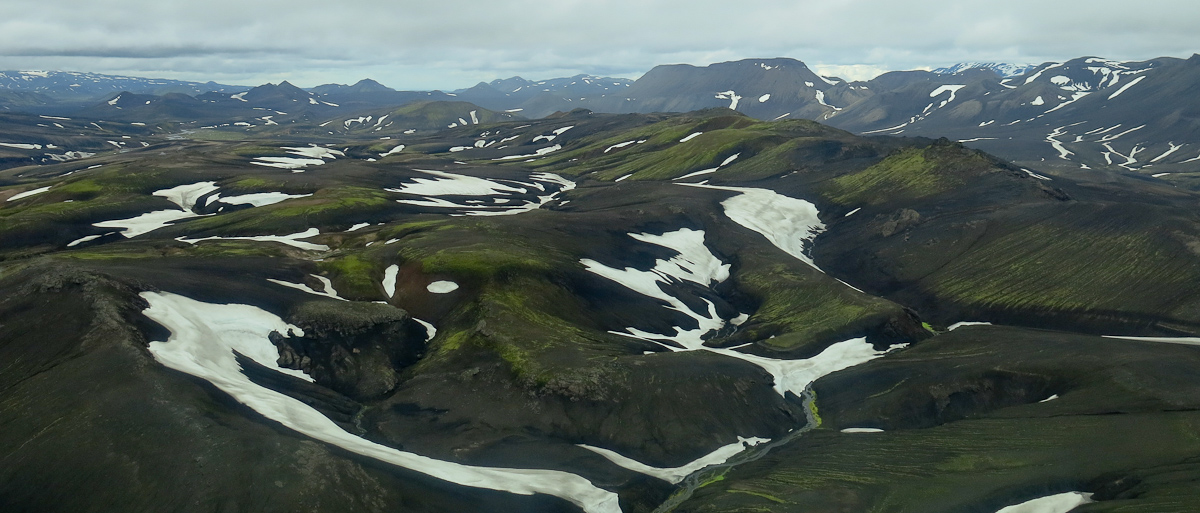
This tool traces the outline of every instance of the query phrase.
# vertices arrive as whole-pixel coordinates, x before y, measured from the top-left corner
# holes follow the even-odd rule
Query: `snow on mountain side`
[[[1037,67],[1033,65],[1017,64],[994,62],[964,62],[945,67],[935,69],[931,72],[942,75],[952,75],[965,71],[975,69],[989,69],[994,71],[1003,77],[1008,78],[1022,75]]]

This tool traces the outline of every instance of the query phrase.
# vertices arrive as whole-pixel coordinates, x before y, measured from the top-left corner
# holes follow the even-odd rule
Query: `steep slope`
[[[1137,63],[1088,58],[1041,65],[1025,75],[999,80],[967,72],[925,81],[909,80],[831,120],[837,126],[860,132],[950,136],[1010,159],[1047,168],[1061,167],[1121,169],[1149,174],[1192,171],[1196,155],[1188,148],[1198,144],[1194,94],[1200,79],[1200,56],[1185,60],[1166,58]],[[962,86],[948,100],[945,89]],[[932,107],[921,108],[923,101]]]

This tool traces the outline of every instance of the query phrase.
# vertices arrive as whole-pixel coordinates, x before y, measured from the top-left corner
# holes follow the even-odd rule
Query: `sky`
[[[4,0],[4,16],[0,17],[0,69],[80,71],[249,85],[287,80],[302,87],[372,78],[392,88],[407,90],[457,89],[516,75],[535,80],[581,74],[636,78],[657,64],[706,64],[746,58],[788,57],[802,60],[820,73],[851,79],[868,79],[886,70],[929,69],[964,61],[1034,64],[1091,55],[1120,60],[1144,60],[1161,56],[1188,57],[1200,50],[1200,3],[1193,0],[994,1],[872,0],[741,0],[737,1],[569,0],[416,1],[406,0],[206,0],[198,3],[175,0]]]

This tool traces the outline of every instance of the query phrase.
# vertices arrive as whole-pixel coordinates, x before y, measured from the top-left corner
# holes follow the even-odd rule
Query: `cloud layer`
[[[794,57],[818,69],[868,75],[878,70],[934,67],[964,61],[1044,62],[1087,55],[1140,60],[1161,56],[1186,57],[1199,50],[1193,31],[1200,20],[1200,2],[1166,0],[1136,2],[1100,0],[1083,4],[1022,0],[1004,2],[908,0],[691,1],[596,0],[416,1],[208,0],[204,2],[170,2],[143,0],[46,1],[6,0],[6,16],[0,19],[0,69],[64,69],[250,84],[287,79],[304,86],[371,77],[398,89],[452,89],[511,75],[539,78],[583,73],[635,77],[659,63],[703,64],[752,57]]]

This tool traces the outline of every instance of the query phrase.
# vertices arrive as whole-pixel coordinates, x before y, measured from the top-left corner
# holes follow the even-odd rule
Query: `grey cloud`
[[[203,3],[138,0],[80,2],[8,0],[0,30],[0,67],[74,68],[101,72],[168,71],[176,77],[203,80],[219,76],[249,84],[285,78],[304,85],[371,77],[397,88],[458,88],[483,80],[517,75],[538,78],[582,72],[630,76],[658,64],[686,62],[696,64],[741,58],[786,56],[832,67],[857,65],[864,69],[908,69],[971,60],[998,60],[1033,63],[1090,55],[1122,59],[1145,59],[1165,55],[1185,57],[1198,50],[1193,28],[1200,19],[1200,3],[1170,0],[1134,2],[1102,0],[1079,4],[1026,0],[1004,2],[914,0],[902,2],[880,0],[724,1],[704,0],[657,2],[614,0],[601,2],[576,0],[491,2],[365,1],[337,4],[307,0],[211,0]]]

